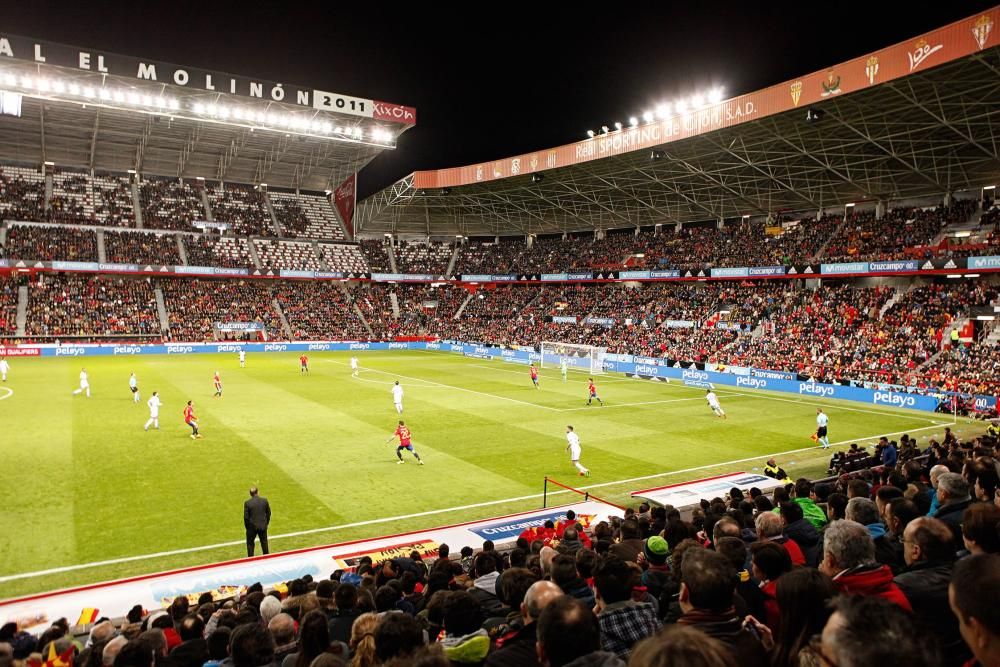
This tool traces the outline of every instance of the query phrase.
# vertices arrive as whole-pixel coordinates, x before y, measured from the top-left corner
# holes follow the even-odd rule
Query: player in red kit
[[[223,392],[223,388],[220,375],[218,371],[216,371],[213,378],[215,389],[215,393],[213,397],[221,397]]]
[[[201,438],[198,425],[197,418],[194,413],[193,402],[189,400],[185,406],[183,413],[185,423],[192,429],[191,439]]]
[[[530,364],[529,370],[530,376],[533,384],[536,389],[540,389],[538,379],[538,373],[537,369],[534,364]]]
[[[596,399],[602,407],[603,406],[603,402],[601,398],[597,395],[596,388],[594,383],[593,378],[588,378],[588,398],[587,405],[592,405],[592,400]]]
[[[399,420],[397,428],[387,441],[387,443],[392,441],[394,438],[398,438],[398,445],[396,451],[397,458],[399,459],[397,464],[401,464],[405,463],[402,457],[402,450],[406,449],[414,455],[420,465],[425,465],[417,452],[414,450],[411,439],[411,433],[408,427],[406,427],[403,420]]]
[[[299,357],[300,365],[300,373],[309,373],[308,364],[308,356],[304,354]]]

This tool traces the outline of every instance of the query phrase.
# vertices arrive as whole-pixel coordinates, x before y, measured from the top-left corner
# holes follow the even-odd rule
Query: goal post
[[[584,371],[592,375],[605,374],[604,361],[607,350],[605,348],[589,345],[542,341],[540,348],[540,368],[559,368],[565,359],[568,369]]]

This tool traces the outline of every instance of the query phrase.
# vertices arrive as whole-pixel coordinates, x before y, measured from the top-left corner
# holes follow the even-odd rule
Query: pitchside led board
[[[809,398],[828,398],[852,401],[878,406],[934,412],[948,403],[948,395],[936,392],[920,393],[909,388],[892,385],[848,386],[798,380],[790,374],[774,371],[736,367],[705,369],[683,366],[665,359],[606,353],[603,358],[604,371],[655,380],[678,380],[687,386],[707,388],[719,385],[756,390],[765,390],[796,394]],[[380,342],[313,341],[307,342],[219,343],[172,343],[164,345],[99,345],[95,344],[73,345],[20,345],[0,348],[0,356],[15,357],[56,357],[123,356],[156,354],[179,355],[206,353],[235,353],[241,350],[251,353],[292,352],[418,350],[448,352],[474,358],[522,365],[541,361],[541,355],[533,350],[518,350],[456,342]],[[996,396],[970,396],[976,411],[991,411],[997,404]],[[585,358],[568,358],[571,367],[588,368],[589,360]]]

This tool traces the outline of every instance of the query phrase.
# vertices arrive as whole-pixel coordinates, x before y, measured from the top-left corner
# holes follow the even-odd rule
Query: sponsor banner
[[[567,274],[568,280],[579,281],[583,281],[590,280],[594,279],[594,274],[591,272],[574,272]]]
[[[374,101],[372,119],[391,121],[409,125],[414,125],[416,121],[416,112],[415,108],[401,105],[378,101]]]
[[[430,274],[410,274],[388,273],[372,273],[370,278],[374,281],[379,282],[398,281],[396,282],[417,281],[421,281],[425,282],[434,281],[435,277]]]
[[[467,282],[492,282],[493,276],[489,274],[461,274],[461,280]]]
[[[342,272],[317,271],[305,270],[287,270],[283,269],[279,271],[279,277],[294,278],[331,279],[343,279],[346,275]]]
[[[983,412],[989,412],[997,408],[997,397],[993,396],[977,395],[973,399],[973,406],[976,411]]]
[[[576,324],[578,320],[576,316],[552,316],[552,323],[561,323]]]
[[[0,357],[28,357],[41,356],[42,352],[41,348],[37,347],[0,347]]]
[[[174,273],[179,274],[213,275],[226,276],[248,276],[250,272],[248,268],[231,268],[217,267],[195,266],[185,266],[177,265],[173,267]]]
[[[666,320],[663,325],[667,328],[695,328],[695,322],[687,320]]]
[[[796,378],[795,374],[788,372],[769,370],[764,370],[753,368],[749,369],[749,374],[758,377],[770,379],[777,379],[781,380],[794,381]]]
[[[197,220],[191,223],[194,228],[209,229],[215,229],[223,232],[230,227],[228,224],[223,222],[208,221],[202,220]]]
[[[896,272],[906,272],[919,270],[919,262],[916,260],[902,260],[898,261],[878,261],[869,263],[869,271],[873,273]]]
[[[243,268],[216,267],[212,269],[212,274],[219,276],[245,276],[249,275],[249,269]]]
[[[712,364],[706,364],[706,370],[710,370],[719,372],[723,372],[735,375],[742,375],[746,376],[751,375],[754,369],[748,367],[734,366],[727,366],[719,365],[716,367],[710,367]]]
[[[242,557],[234,560],[135,577],[7,600],[0,602],[0,625],[15,621],[27,631],[37,632],[50,625],[51,619],[63,617],[75,619],[84,608],[99,608],[102,614],[112,618],[124,616],[136,603],[150,611],[167,607],[174,598],[222,588],[234,592],[259,581],[267,589],[277,584],[308,575],[318,580],[326,578],[335,570],[349,570],[365,555],[371,556],[375,563],[416,550],[433,558],[437,550],[430,545],[449,544],[456,550],[466,545],[476,547],[489,538],[500,548],[512,545],[524,528],[543,524],[547,520],[561,520],[570,509],[587,525],[609,520],[611,515],[620,515],[620,510],[604,503],[589,500],[558,507],[537,510],[465,523],[429,528],[402,534],[287,551],[249,559]],[[233,547],[231,554],[237,558],[242,547]]]
[[[793,276],[800,276],[807,277],[820,273],[821,269],[820,265],[794,265],[786,269],[786,275]]]
[[[750,267],[748,273],[750,277],[759,276],[776,276],[785,275],[785,266],[769,266],[767,267]]]
[[[588,317],[584,320],[586,324],[590,324],[604,326],[609,327],[613,326],[616,322],[615,318],[601,317]]]
[[[927,32],[878,51],[865,53],[849,61],[757,91],[714,103],[697,110],[675,110],[665,117],[563,146],[476,164],[446,169],[414,172],[414,187],[422,189],[468,185],[569,166],[643,150],[662,149],[677,141],[798,109],[804,113],[809,106],[844,95],[854,93],[971,55],[998,45],[1000,7],[995,7],[940,28]]]
[[[720,268],[711,268],[711,277],[747,277],[749,274],[749,269],[745,267],[720,267]]]
[[[966,259],[968,269],[975,270],[992,270],[1000,269],[1000,256],[984,256],[980,257],[970,257]]]
[[[827,275],[836,274],[863,274],[869,272],[869,263],[865,262],[854,262],[850,263],[821,264],[821,274]]]
[[[742,324],[735,322],[731,322],[721,321],[716,323],[715,328],[721,330],[730,330],[739,331],[743,328]]]
[[[263,331],[265,327],[262,323],[252,322],[215,322],[215,329],[222,331]]]
[[[339,186],[334,191],[333,198],[335,207],[348,233],[348,238],[353,240],[354,236],[353,216],[355,212],[356,202],[356,186],[357,176],[356,173],[350,176]]]
[[[540,277],[540,281],[566,281],[568,277],[568,273],[543,273]]]
[[[135,264],[113,263],[98,263],[98,271],[123,272],[137,272],[141,270],[140,265]]]
[[[633,363],[634,359],[633,355],[625,354],[606,353],[604,358],[607,361],[623,363]]]
[[[680,270],[654,270],[650,272],[650,279],[657,279],[680,278]]]
[[[95,262],[59,261],[58,261],[54,261],[50,263],[53,271],[88,271],[97,272],[99,265]]]
[[[651,278],[651,271],[635,271],[627,270],[625,271],[619,271],[618,274],[619,278],[623,280],[643,280]]]
[[[743,472],[739,472],[701,480],[631,492],[630,496],[661,506],[670,505],[676,508],[686,517],[704,500],[710,500],[716,497],[725,497],[734,486],[746,492],[754,486],[767,494],[783,484],[777,480],[761,474]]]

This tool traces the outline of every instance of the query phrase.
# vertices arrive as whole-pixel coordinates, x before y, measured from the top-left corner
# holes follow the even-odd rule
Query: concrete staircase
[[[394,319],[399,319],[400,315],[400,310],[398,298],[394,290],[389,293],[391,303],[393,315]]]
[[[270,198],[266,191],[264,194],[264,200],[271,219],[274,231],[278,238],[283,238],[284,233],[279,223]],[[319,255],[318,251],[316,255]]]
[[[23,285],[18,287],[18,302],[15,321],[16,327],[15,335],[22,338],[26,336],[26,328],[27,314],[29,295],[29,289],[27,285]]]
[[[285,316],[277,298],[273,298],[271,303],[281,323],[284,334],[288,340],[293,340],[293,335],[292,330]]]
[[[186,253],[186,249],[183,242],[184,234],[177,234],[176,238],[180,260],[182,265],[188,265],[188,261]]]
[[[372,329],[354,299],[352,294],[342,282],[335,282],[336,286],[341,290],[351,305],[353,312],[364,327],[370,338],[374,338],[374,334]]]
[[[452,319],[457,321],[461,316],[467,306],[472,300],[476,296],[474,293],[470,293],[457,310],[455,314]]]
[[[105,242],[105,234],[103,230],[97,230],[96,235],[98,254],[98,261],[102,263],[107,262],[107,256]]]
[[[452,276],[456,265],[460,250],[460,245],[456,242],[454,250],[448,265],[446,269],[445,276],[448,277]]]
[[[141,202],[138,184],[134,179],[130,185],[133,202],[133,210],[137,229],[144,229],[144,221],[142,211]]]
[[[848,222],[848,218],[846,215],[837,226],[834,231],[824,242],[818,251],[811,259],[811,261],[819,261],[824,257],[829,245],[832,241],[835,238],[839,235],[844,227]]]
[[[898,301],[904,295],[911,289],[914,287],[912,284],[903,289],[896,288],[896,289],[893,295],[882,307],[879,312],[879,319],[883,319],[885,315]]]
[[[53,175],[50,173],[45,174],[45,184],[44,209],[47,211],[51,209],[51,200],[53,195],[54,183]]]
[[[331,269],[322,252],[319,244],[317,240],[313,240],[311,243],[314,254],[315,253],[317,259],[323,271],[330,271]]]
[[[255,268],[260,269],[262,268],[262,265],[252,238],[248,238],[247,241],[248,253],[253,262]]]
[[[385,246],[387,255],[388,256],[391,270],[392,273],[398,273],[395,254],[395,243],[394,241],[389,244]]]
[[[207,194],[207,190],[204,186],[200,188],[201,197],[207,221],[214,221],[214,216],[211,207],[209,198]]]
[[[169,317],[165,302],[165,299],[161,288],[157,287],[154,291],[155,298],[161,327],[161,331],[165,334],[169,334]]]

